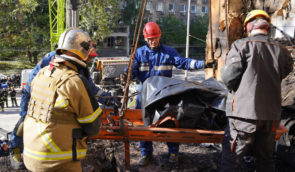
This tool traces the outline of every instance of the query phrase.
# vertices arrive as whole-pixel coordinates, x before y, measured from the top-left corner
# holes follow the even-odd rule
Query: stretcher
[[[130,158],[129,141],[150,141],[167,142],[190,143],[221,143],[222,139],[223,139],[224,131],[208,130],[195,129],[175,128],[146,127],[143,123],[141,111],[140,109],[128,109],[126,110],[124,118],[120,118],[118,114],[117,110],[109,109],[104,109],[102,116],[102,126],[99,135],[89,138],[92,139],[97,139],[114,140],[123,141],[125,145],[125,168],[130,170]],[[287,129],[281,126],[277,130],[277,134],[276,139],[278,139],[282,134],[287,132]]]

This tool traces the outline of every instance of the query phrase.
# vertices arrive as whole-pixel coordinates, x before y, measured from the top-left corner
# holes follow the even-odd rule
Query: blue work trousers
[[[152,154],[153,150],[153,143],[150,141],[141,141],[140,143],[139,141],[139,146],[141,150],[141,156],[150,155]],[[169,154],[178,154],[179,150],[179,143],[177,143],[167,142],[168,150]]]

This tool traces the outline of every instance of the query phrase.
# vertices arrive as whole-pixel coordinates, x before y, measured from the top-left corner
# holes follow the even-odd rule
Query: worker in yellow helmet
[[[273,153],[274,153],[275,133],[277,127],[278,127],[281,116],[281,81],[293,70],[293,61],[291,56],[287,49],[283,46],[271,39],[268,34],[268,30],[270,23],[270,17],[264,10],[253,10],[247,16],[244,23],[245,29],[249,37],[234,41],[231,48],[225,60],[225,64],[221,71],[221,77],[229,92],[227,100],[228,101],[226,114],[228,118],[228,122],[222,144],[222,149],[221,172],[235,172],[240,170],[242,159],[251,144],[254,150],[254,155],[256,158],[256,171],[260,171],[275,172],[275,167]]]
[[[93,48],[88,33],[76,28],[68,28],[60,37],[55,59],[48,66],[41,69],[31,83],[31,96],[26,117],[24,123],[24,149],[23,153],[24,157],[24,162],[27,169],[31,171],[58,171],[62,172],[69,171],[82,171],[80,160],[86,156],[86,137],[98,134],[101,124],[101,115],[102,111],[95,98],[89,82],[87,78],[89,74],[86,63],[87,59]]]

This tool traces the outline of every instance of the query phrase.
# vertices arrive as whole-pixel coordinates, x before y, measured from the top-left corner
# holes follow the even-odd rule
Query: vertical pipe
[[[209,25],[210,29],[209,27],[210,34],[210,38],[211,54],[211,59],[209,60],[214,61],[214,55],[213,42],[212,23],[212,5],[211,0],[209,0]],[[216,76],[215,71],[213,68],[213,75],[214,79]]]
[[[72,8],[70,0],[67,0],[66,3],[66,28],[68,28],[72,26],[72,9],[71,11]]]
[[[190,27],[190,12],[191,0],[188,0],[188,4],[187,15],[187,29],[186,44],[186,58],[190,57],[189,56],[189,43]],[[186,81],[188,76],[188,72],[186,69],[185,74],[185,79]]]
[[[227,49],[229,52],[230,46],[230,38],[229,31],[228,20],[229,6],[229,0],[226,0],[226,3],[225,8],[226,6],[225,11],[225,17],[226,27],[226,31],[227,45]]]

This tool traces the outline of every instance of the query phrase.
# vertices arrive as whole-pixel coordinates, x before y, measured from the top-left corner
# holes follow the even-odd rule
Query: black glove
[[[215,68],[217,65],[217,60],[211,60],[207,62],[207,60],[204,67],[205,68]]]

